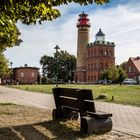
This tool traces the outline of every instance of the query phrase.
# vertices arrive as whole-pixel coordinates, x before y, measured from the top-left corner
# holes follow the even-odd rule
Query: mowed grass
[[[65,85],[59,85],[59,87],[70,88],[90,89],[92,90],[94,97],[95,100],[97,101],[101,101],[112,102],[122,104],[127,104],[131,105],[140,106],[140,85],[81,85],[71,84],[73,85],[67,84],[63,84]],[[36,92],[47,93],[52,94],[52,88],[56,87],[54,86],[56,85],[14,85],[10,86],[12,87],[24,90]],[[100,95],[105,95],[108,97],[105,99],[95,99]],[[114,96],[114,100],[112,100],[112,96]]]

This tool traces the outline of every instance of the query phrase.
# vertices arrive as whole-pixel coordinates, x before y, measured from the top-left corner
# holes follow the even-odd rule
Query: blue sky
[[[51,22],[47,21],[40,25],[32,25],[28,26],[20,23],[17,24],[21,32],[21,37],[23,41],[19,47],[8,48],[5,52],[6,57],[13,62],[13,67],[23,66],[26,62],[29,66],[33,66],[40,67],[39,60],[43,55],[53,55],[54,51],[54,48],[57,44],[63,50],[65,50],[72,54],[76,55],[77,51],[77,30],[76,26],[78,15],[84,11],[89,15],[90,20],[91,24],[90,33],[90,41],[94,43],[95,35],[98,31],[100,27],[106,35],[106,41],[110,41],[115,42],[116,46],[115,48],[116,64],[120,64],[124,61],[127,61],[129,57],[133,57],[140,56],[140,0],[111,0],[111,2],[102,6],[93,4],[88,6],[82,6],[73,3],[71,4],[58,7],[61,12],[61,17]]]

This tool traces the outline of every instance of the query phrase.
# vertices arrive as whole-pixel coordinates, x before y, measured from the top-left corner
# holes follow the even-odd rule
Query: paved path
[[[134,107],[126,105],[121,105],[117,104],[109,103],[96,102],[96,109],[99,110],[108,112],[113,113],[113,118],[112,116],[113,124],[113,129],[119,131],[127,133],[140,137],[140,108],[138,107]],[[23,91],[16,89],[8,88],[1,86],[0,87],[0,102],[10,102],[27,105],[30,106],[34,106],[40,108],[52,110],[55,107],[54,104],[53,96],[49,94],[34,93],[32,92]]]

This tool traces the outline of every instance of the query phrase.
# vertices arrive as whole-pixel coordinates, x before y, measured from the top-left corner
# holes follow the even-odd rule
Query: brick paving
[[[140,108],[138,107],[131,106],[127,105],[123,105],[117,104],[100,102],[96,102],[96,109],[99,110],[111,113],[113,113],[112,122],[113,120],[113,129],[119,131],[134,135],[140,138]],[[14,103],[27,105],[30,106],[34,106],[40,108],[52,110],[55,107],[54,104],[53,96],[49,94],[34,93],[32,92],[23,91],[16,89],[7,88],[2,86],[0,86],[0,102],[10,102]]]

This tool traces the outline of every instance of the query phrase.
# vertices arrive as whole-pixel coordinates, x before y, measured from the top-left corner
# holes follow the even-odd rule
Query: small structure
[[[10,83],[15,84],[34,84],[38,83],[39,79],[39,68],[35,67],[31,67],[26,64],[23,66],[14,68],[13,67],[11,71],[13,72],[8,75],[4,75],[2,79],[2,84],[12,84]]]
[[[129,79],[130,78],[131,78],[135,80],[140,84],[140,56],[136,56],[138,57],[130,57],[127,62],[125,67],[126,73]]]

